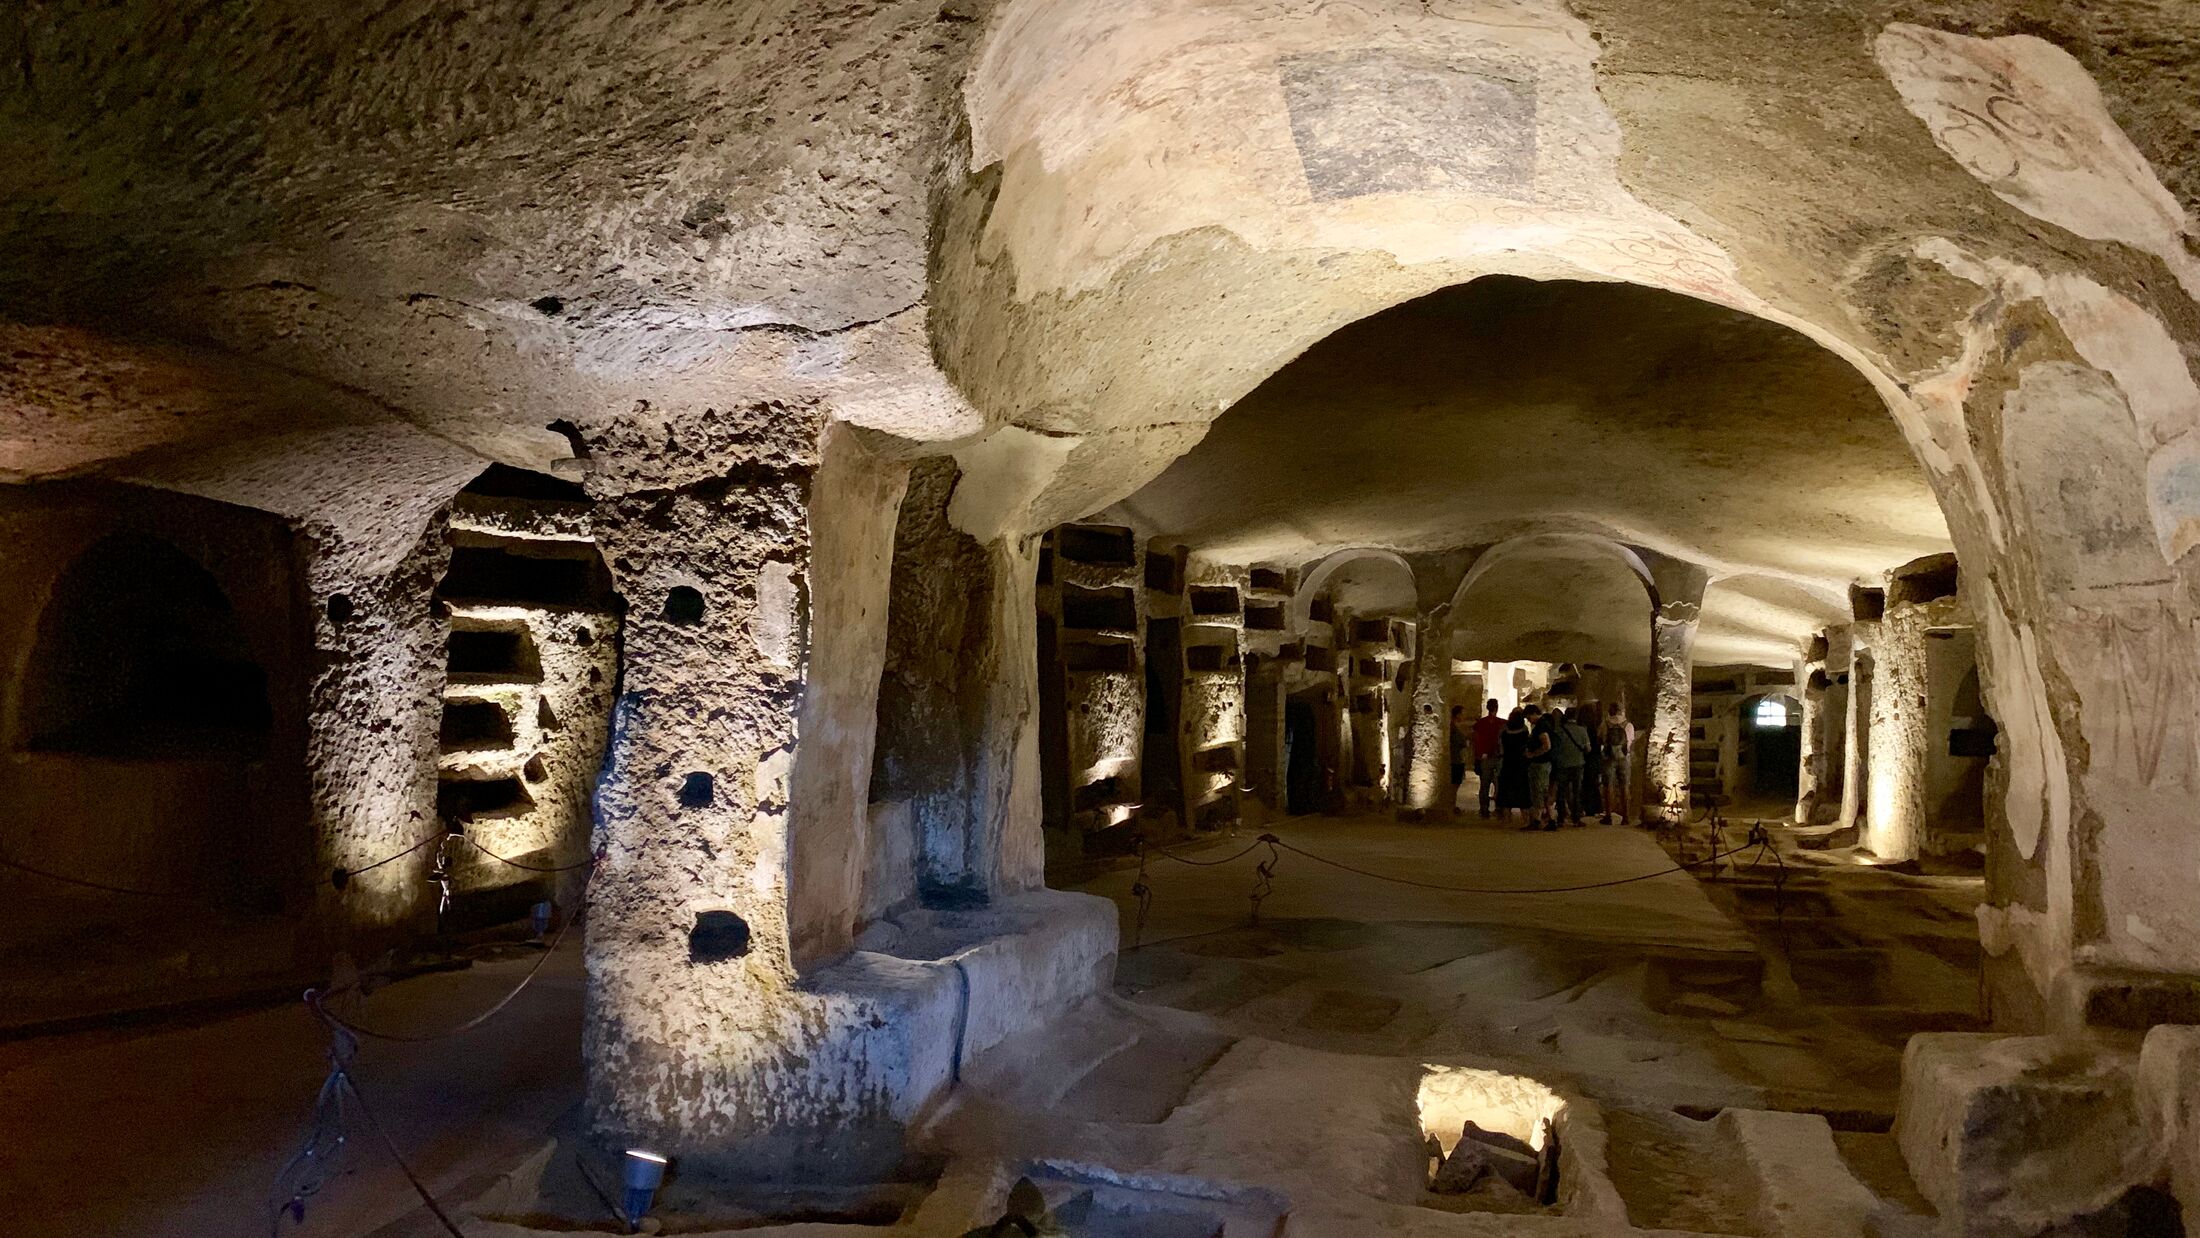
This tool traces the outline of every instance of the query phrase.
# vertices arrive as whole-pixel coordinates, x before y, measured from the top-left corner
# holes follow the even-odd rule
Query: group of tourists
[[[1531,703],[1500,718],[1498,700],[1487,700],[1484,716],[1469,722],[1466,705],[1452,707],[1450,722],[1451,773],[1455,806],[1471,757],[1478,780],[1480,817],[1491,818],[1494,809],[1508,822],[1523,822],[1527,830],[1557,830],[1562,823],[1580,826],[1593,814],[1609,825],[1615,815],[1626,820],[1635,729],[1618,703],[1610,703],[1601,722],[1592,709],[1545,709]]]

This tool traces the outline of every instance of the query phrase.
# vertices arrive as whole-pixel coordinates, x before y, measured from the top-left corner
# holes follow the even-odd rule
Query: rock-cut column
[[[1828,754],[1826,696],[1830,683],[1822,661],[1798,661],[1797,668],[1801,709],[1797,796],[1795,811],[1795,824],[1803,826],[1811,824],[1825,793]]]
[[[1644,813],[1670,822],[1684,819],[1689,805],[1690,732],[1692,703],[1692,653],[1701,607],[1701,588],[1690,598],[1660,600],[1652,619],[1651,682],[1653,700],[1652,717],[1647,740],[1647,762]]]
[[[1410,811],[1448,813],[1453,807],[1449,776],[1448,709],[1446,689],[1450,671],[1449,635],[1440,612],[1421,615],[1416,631],[1416,664],[1413,679],[1412,712],[1408,734],[1408,767],[1406,772],[1405,805]]]
[[[1880,638],[1877,622],[1851,624],[1846,709],[1841,723],[1843,730],[1842,756],[1843,776],[1838,824],[1843,830],[1859,827],[1867,815],[1866,802],[1870,763],[1870,736],[1875,688],[1875,656],[1872,648]]]
[[[1889,608],[1880,629],[1869,708],[1867,787],[1860,842],[1879,858],[1899,862],[1919,856],[1926,831],[1925,787],[1929,754],[1926,681],[1928,613],[1923,606]]]
[[[676,484],[599,474],[598,534],[629,610],[610,754],[598,787],[596,843],[603,857],[589,879],[583,1045],[590,1133],[601,1147],[650,1147],[698,1176],[848,1178],[873,1174],[897,1156],[896,1131],[924,1094],[894,1023],[917,1007],[904,993],[825,966],[848,950],[868,845],[865,813],[895,514],[904,466],[872,459],[844,437],[826,435],[821,449],[791,461],[765,460],[727,478],[728,460],[701,451],[663,462]],[[643,426],[636,436],[651,446],[672,436]],[[599,457],[619,458],[631,444],[613,441]]]

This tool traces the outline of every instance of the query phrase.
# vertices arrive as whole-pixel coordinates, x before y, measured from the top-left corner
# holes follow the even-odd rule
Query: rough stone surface
[[[2154,1142],[2142,1124],[2134,1087],[2134,1056],[2067,1040],[1934,1032],[1913,1037],[1906,1051],[1896,1134],[1917,1186],[1938,1209],[1949,1233],[1980,1236],[2038,1232],[2058,1222],[2099,1211],[2153,1178]]]
[[[2149,1030],[2141,1046],[2135,1082],[2141,1122],[2165,1161],[2169,1186],[2186,1215],[2200,1215],[2200,1027],[2189,1025],[2162,1025]]]
[[[1826,1119],[1817,1115],[1727,1108],[1717,1119],[1723,1133],[1740,1150],[1742,1163],[1752,1182],[1756,1203],[1752,1219],[1767,1238],[1846,1238],[1887,1231],[1870,1228],[1875,1214],[1889,1211],[1872,1191],[1857,1181],[1843,1160]]]

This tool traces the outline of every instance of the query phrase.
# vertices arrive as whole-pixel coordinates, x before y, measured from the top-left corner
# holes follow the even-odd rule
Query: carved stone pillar
[[[1868,787],[1861,842],[1878,857],[1894,862],[1918,857],[1926,832],[1926,782],[1929,740],[1927,729],[1927,610],[1923,607],[1890,608],[1882,621],[1870,705]]]
[[[1408,750],[1405,807],[1422,813],[1432,810],[1447,814],[1454,808],[1449,774],[1448,707],[1446,690],[1450,671],[1448,631],[1443,628],[1443,613],[1424,613],[1419,619]]]
[[[1798,661],[1797,678],[1801,708],[1797,794],[1795,820],[1798,825],[1810,825],[1825,792],[1828,751],[1826,696],[1830,684],[1822,661]]]
[[[1872,648],[1878,639],[1877,623],[1857,623],[1852,626],[1843,748],[1844,771],[1838,824],[1845,829],[1859,826],[1865,817],[1870,763],[1870,735],[1872,723],[1876,657]]]
[[[1653,709],[1647,741],[1647,762],[1644,812],[1670,822],[1684,819],[1689,803],[1690,728],[1692,701],[1692,651],[1701,609],[1701,587],[1692,597],[1661,599],[1653,616],[1651,678]]]

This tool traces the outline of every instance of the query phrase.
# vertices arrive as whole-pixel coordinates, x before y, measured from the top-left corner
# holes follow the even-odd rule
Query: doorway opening
[[[1295,816],[1326,811],[1329,802],[1331,758],[1325,754],[1334,747],[1335,726],[1322,724],[1328,702],[1319,688],[1294,694],[1285,702],[1285,751],[1287,812]]]
[[[1742,774],[1742,782],[1756,799],[1792,804],[1798,793],[1802,734],[1802,710],[1799,700],[1784,694],[1767,694],[1744,699],[1737,737],[1737,758]]]

